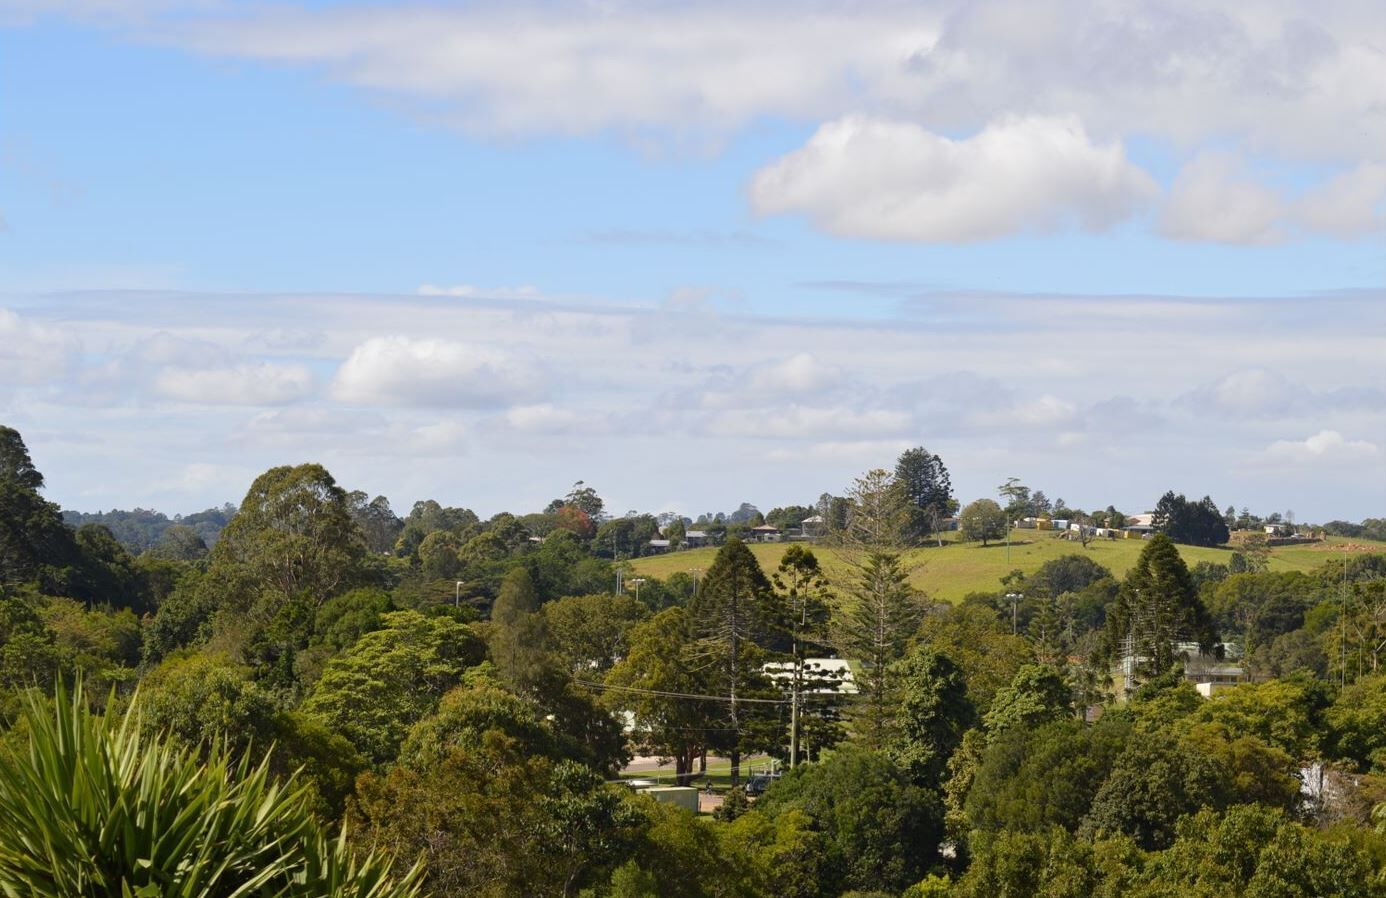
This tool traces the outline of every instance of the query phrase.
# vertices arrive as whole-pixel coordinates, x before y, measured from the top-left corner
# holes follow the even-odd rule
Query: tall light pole
[[[1010,592],[1006,594],[1006,598],[1012,603],[1012,629],[1013,635],[1018,635],[1018,605],[1019,601],[1023,600],[1023,593]]]
[[[635,597],[638,603],[639,599],[639,593],[641,584],[645,583],[645,578],[637,577],[629,581],[635,585]]]
[[[464,582],[459,580],[455,584],[455,596],[454,607],[460,607],[460,589]]]

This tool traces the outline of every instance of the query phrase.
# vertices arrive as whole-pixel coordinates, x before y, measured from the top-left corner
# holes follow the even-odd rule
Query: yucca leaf
[[[7,898],[154,898],[416,898],[419,894],[420,868],[392,878],[389,860],[374,854],[355,856],[342,832],[330,841],[311,812],[306,787],[273,778],[267,756],[254,765],[246,755],[232,762],[219,742],[204,753],[176,746],[165,737],[146,733],[139,718],[138,697],[123,715],[96,715],[81,698],[80,682],[71,692],[59,684],[51,703],[32,691],[24,707],[29,736],[27,758],[0,758],[0,896]]]

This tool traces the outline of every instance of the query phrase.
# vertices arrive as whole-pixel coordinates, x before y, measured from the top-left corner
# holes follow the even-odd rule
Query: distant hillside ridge
[[[110,530],[115,539],[133,554],[138,554],[158,545],[166,531],[175,524],[192,528],[209,548],[214,545],[223,529],[237,510],[235,504],[227,503],[221,506],[187,515],[176,515],[171,518],[159,511],[140,508],[129,510],[114,509],[104,512],[83,512],[65,509],[62,513],[64,522],[75,529],[87,524],[99,524]]]

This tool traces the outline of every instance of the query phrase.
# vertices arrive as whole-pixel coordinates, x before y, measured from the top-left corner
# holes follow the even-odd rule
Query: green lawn
[[[1086,550],[1078,543],[1058,539],[1050,531],[1013,531],[1008,561],[1006,545],[953,542],[909,551],[905,558],[913,566],[912,581],[916,587],[938,599],[957,602],[969,592],[996,590],[1001,577],[1014,568],[1030,573],[1049,560],[1071,553],[1085,554],[1121,577],[1135,562],[1145,542],[1138,540],[1096,540]],[[1386,553],[1386,543],[1331,538],[1319,544],[1282,547],[1271,550],[1271,571],[1312,570],[1331,560],[1342,560],[1342,546],[1349,542],[1356,552],[1365,548]],[[631,565],[638,574],[663,578],[680,571],[707,570],[717,550],[706,548],[681,551],[634,560]],[[1181,555],[1190,566],[1204,560],[1226,563],[1231,549],[1180,546]],[[788,544],[752,544],[751,549],[767,572],[775,568]],[[830,548],[814,546],[830,577],[845,574],[844,564]]]
[[[730,788],[730,763],[722,759],[716,759],[709,762],[706,774],[696,774],[691,783],[699,788],[704,788],[710,781],[715,791],[724,792]],[[672,785],[677,782],[673,762],[656,770],[632,771],[623,771],[618,775],[622,779],[652,780],[664,785]],[[766,755],[754,755],[742,760],[741,769],[741,779],[743,784],[752,775],[767,772],[774,765]],[[779,765],[782,771],[784,765]]]

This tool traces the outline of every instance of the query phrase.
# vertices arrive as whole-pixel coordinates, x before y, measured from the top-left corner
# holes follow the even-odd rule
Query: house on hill
[[[748,541],[762,542],[762,543],[783,541],[783,533],[780,528],[768,524],[764,524],[753,528],[749,531],[749,535]]]
[[[1153,525],[1154,513],[1127,515],[1126,523],[1122,530],[1124,538],[1147,538],[1157,532],[1157,528]]]

